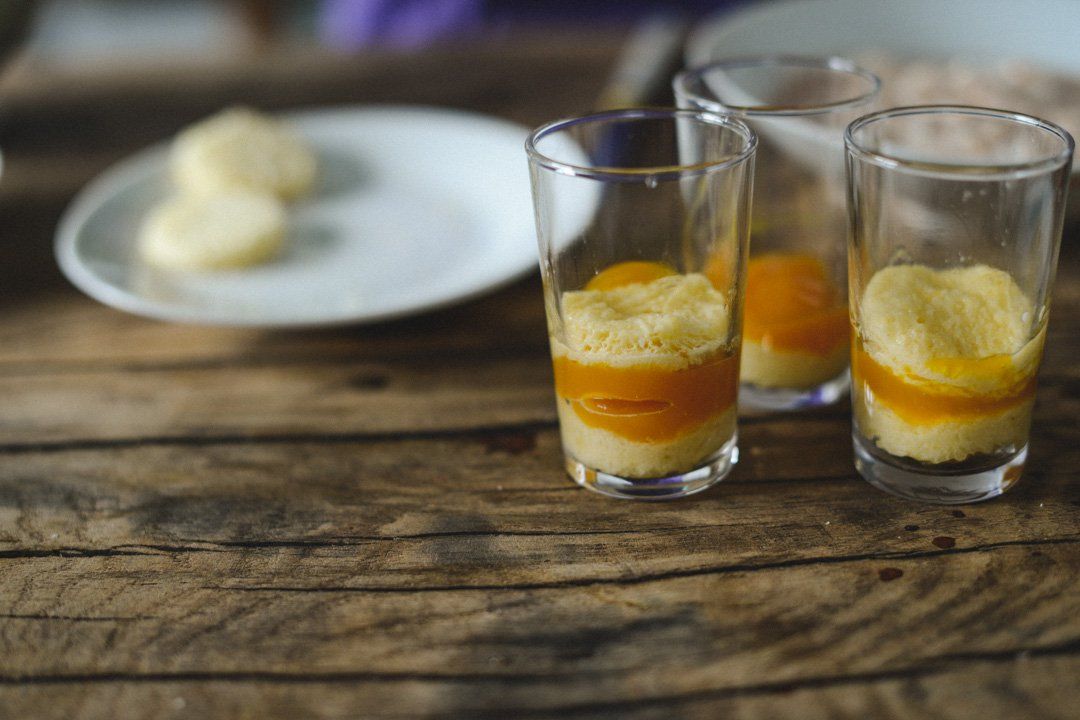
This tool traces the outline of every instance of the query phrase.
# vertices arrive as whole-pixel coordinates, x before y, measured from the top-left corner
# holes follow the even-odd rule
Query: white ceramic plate
[[[144,265],[134,252],[137,230],[144,213],[172,191],[167,171],[165,146],[150,148],[111,168],[89,184],[66,211],[57,233],[56,252],[61,269],[77,287],[101,302],[132,313],[172,321],[231,326],[300,327],[369,322],[405,316],[458,302],[501,286],[537,267],[537,253],[524,140],[528,130],[510,122],[464,112],[420,107],[371,107],[321,110],[284,116],[316,148],[320,163],[319,183],[313,195],[291,206],[287,250],[274,262],[248,269],[200,273],[165,272]]]

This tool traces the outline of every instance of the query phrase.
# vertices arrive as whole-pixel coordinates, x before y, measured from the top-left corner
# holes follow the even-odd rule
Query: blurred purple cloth
[[[320,17],[320,34],[327,44],[338,49],[351,50],[370,45],[387,45],[404,48],[418,47],[439,38],[477,31],[482,27],[484,16],[484,0],[325,0]]]
[[[542,25],[563,22],[586,22],[629,23],[649,14],[664,13],[692,19],[717,10],[744,3],[748,0],[369,0],[323,0],[318,17],[320,37],[325,44],[341,50],[353,50],[374,45],[413,49],[439,39],[502,29],[514,25]]]

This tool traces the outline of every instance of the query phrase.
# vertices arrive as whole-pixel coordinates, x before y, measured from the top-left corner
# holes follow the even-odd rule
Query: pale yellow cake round
[[[228,109],[188,127],[178,134],[170,148],[169,161],[172,177],[179,188],[187,194],[212,195],[237,189],[273,195],[283,200],[292,200],[310,192],[315,185],[317,164],[316,154],[302,136],[285,122],[247,108],[239,107]]]
[[[874,440],[877,446],[894,456],[911,458],[930,464],[961,461],[978,454],[992,454],[1006,448],[1018,449],[1026,443],[1031,419],[1033,400],[1028,400],[1012,408],[974,420],[944,421],[932,424],[909,423],[884,405],[859,402],[854,403],[855,418],[861,432]]]
[[[857,347],[853,361],[853,408],[859,431],[886,452],[928,463],[954,462],[1022,447],[1026,441],[1034,399],[1034,381],[1045,337],[1044,325],[1032,335],[1034,306],[1008,272],[984,265],[939,270],[919,265],[885,267],[872,277],[862,297]]]
[[[691,470],[698,467],[733,437],[736,430],[736,413],[734,405],[695,429],[668,441],[636,442],[602,428],[591,427],[581,420],[570,405],[560,399],[558,403],[558,414],[562,441],[565,451],[578,461],[591,468],[621,477],[634,478],[657,478]]]
[[[766,388],[811,389],[839,377],[849,365],[849,350],[846,344],[836,347],[829,355],[823,356],[794,351],[786,351],[768,347],[745,337],[742,343],[741,366],[741,378],[743,382]]]

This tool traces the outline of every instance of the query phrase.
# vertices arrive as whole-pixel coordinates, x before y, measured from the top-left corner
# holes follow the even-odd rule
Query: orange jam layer
[[[715,253],[708,258],[703,269],[703,273],[718,291],[727,292],[735,283],[734,262],[727,254]]]
[[[744,316],[743,337],[771,349],[827,357],[849,341],[849,319],[842,292],[830,279],[822,262],[811,255],[797,254],[767,253],[750,259],[748,264]]]
[[[967,371],[975,375],[1001,378],[1003,387],[999,392],[980,394],[945,384],[920,379],[913,382],[910,376],[900,376],[874,360],[856,338],[852,350],[852,371],[854,392],[859,396],[889,408],[905,422],[924,425],[950,421],[972,420],[994,415],[1021,404],[1035,396],[1036,376],[1016,377],[1009,356],[995,356],[983,359],[953,360],[950,365],[964,365]]]
[[[660,278],[676,274],[676,270],[666,263],[647,261],[627,261],[614,264],[600,272],[585,285],[585,290],[606,291],[630,284],[650,282]]]
[[[576,414],[586,425],[607,430],[627,439],[638,442],[669,441],[695,428],[729,408],[735,402],[738,374],[738,356],[720,355],[703,363],[676,370],[647,364],[619,367],[602,364],[584,364],[563,356],[554,359],[555,388],[560,400],[571,404]]]

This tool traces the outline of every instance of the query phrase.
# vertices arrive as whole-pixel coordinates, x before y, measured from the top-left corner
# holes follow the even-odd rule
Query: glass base
[[[818,386],[807,389],[796,389],[760,386],[749,383],[741,383],[739,391],[739,406],[748,408],[777,411],[807,409],[833,404],[848,394],[850,386],[850,372],[846,369],[841,375]]]
[[[898,458],[885,453],[857,433],[853,433],[855,468],[868,483],[886,492],[903,498],[931,503],[948,505],[973,503],[997,497],[1014,485],[1021,477],[1028,451],[1027,444],[1011,455],[995,458],[982,465],[972,463],[940,465],[924,465],[907,458]]]
[[[565,466],[569,475],[578,485],[606,496],[624,499],[649,500],[666,500],[684,497],[703,491],[725,478],[738,462],[737,436],[734,436],[702,465],[690,471],[660,478],[625,478],[600,471],[589,467],[565,453]]]

